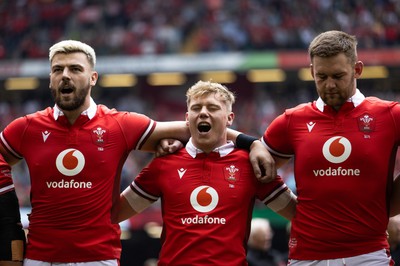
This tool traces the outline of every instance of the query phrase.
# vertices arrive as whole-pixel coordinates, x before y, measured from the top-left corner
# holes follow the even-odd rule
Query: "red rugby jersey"
[[[31,199],[32,211],[29,217],[29,231],[26,258],[52,262],[80,262],[113,259],[119,259],[121,250],[119,224],[111,224],[111,209],[113,201],[118,199],[120,191],[120,173],[128,153],[133,149],[139,147],[144,139],[151,134],[155,126],[154,121],[141,114],[117,111],[92,102],[87,115],[81,115],[71,127],[63,114],[58,116],[57,108],[49,108],[17,119],[8,125],[0,135],[0,141],[14,156],[25,159],[29,168],[31,184]]]
[[[330,259],[354,256],[382,249],[388,248],[386,229],[388,221],[388,203],[393,180],[393,173],[397,147],[400,140],[400,105],[395,102],[389,102],[370,97],[365,99],[358,90],[355,99],[359,105],[348,102],[337,113],[328,106],[318,109],[316,102],[301,105],[288,110],[273,121],[267,129],[263,137],[264,142],[273,154],[288,158],[294,155],[294,168],[298,199],[297,211],[293,220],[289,245],[290,258],[301,260],[313,260]],[[322,106],[319,98],[318,103]]]
[[[258,199],[267,204],[279,199],[281,194],[289,191],[280,177],[270,183],[260,183],[256,179],[246,151],[233,148],[233,144],[228,144],[209,154],[197,153],[190,141],[186,148],[176,153],[154,159],[149,166],[144,169],[132,183],[131,187],[138,195],[151,201],[161,198],[163,223],[162,240],[162,246],[159,258],[159,265],[191,265],[195,266],[212,265],[247,265],[246,258],[246,247],[250,226],[254,201]],[[142,204],[135,200],[134,204]]]
[[[14,190],[14,186],[12,178],[11,169],[9,165],[6,162],[1,154],[0,155],[0,195],[9,191]]]

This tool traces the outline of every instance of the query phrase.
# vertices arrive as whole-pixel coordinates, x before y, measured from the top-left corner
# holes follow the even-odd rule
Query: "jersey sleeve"
[[[262,201],[265,205],[271,209],[276,212],[286,207],[289,202],[296,197],[286,185],[281,177],[277,176],[275,180],[269,183],[263,183],[258,186],[257,194],[257,198]]]
[[[272,122],[268,127],[264,133],[263,138],[262,136],[262,141],[266,146],[270,152],[277,156],[284,157],[291,157],[294,152],[291,146],[289,141],[286,141],[290,138],[288,129],[289,125],[289,115],[285,112],[272,121]]]
[[[136,150],[139,150],[153,132],[156,126],[156,122],[145,115],[133,112],[122,112],[120,119],[121,127],[123,131],[128,143],[133,143],[135,144],[133,148]]]
[[[155,160],[151,161],[149,165],[142,170],[131,184],[130,187],[131,192],[127,193],[125,190],[124,195],[133,209],[138,213],[142,211],[146,208],[153,203],[158,200],[161,195],[160,186],[158,182],[158,174],[160,171],[157,157]]]
[[[14,190],[14,186],[11,173],[11,167],[5,162],[4,158],[3,158],[0,153],[0,195],[10,191]]]
[[[0,142],[10,154],[19,159],[22,159],[22,149],[21,144],[27,127],[29,122],[26,116],[18,118],[13,121],[8,125],[4,129],[0,134]]]

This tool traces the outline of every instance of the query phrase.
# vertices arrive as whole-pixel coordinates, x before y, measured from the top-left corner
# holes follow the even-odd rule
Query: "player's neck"
[[[81,114],[82,112],[79,110],[69,111],[65,111],[63,110],[64,115],[68,121],[70,125],[73,125],[78,118]]]

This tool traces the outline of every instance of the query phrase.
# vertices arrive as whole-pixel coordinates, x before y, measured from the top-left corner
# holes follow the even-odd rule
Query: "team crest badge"
[[[364,114],[357,118],[357,120],[359,128],[360,131],[366,133],[372,132],[375,130],[375,126],[376,122],[374,117],[367,113]]]
[[[234,165],[231,165],[224,167],[224,172],[225,180],[229,182],[230,183],[234,183],[238,181],[240,176],[240,173],[238,168]]]
[[[91,133],[93,142],[98,146],[103,147],[106,143],[106,137],[108,136],[107,131],[107,130],[99,126],[93,129],[92,129]]]

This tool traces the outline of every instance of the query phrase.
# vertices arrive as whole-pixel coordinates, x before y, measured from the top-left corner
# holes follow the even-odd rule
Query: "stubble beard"
[[[354,83],[354,75],[353,73],[351,80],[346,89],[346,95],[340,92],[336,95],[334,97],[330,97],[326,96],[322,99],[325,103],[326,104],[337,110],[346,103],[349,98],[352,97],[352,96],[351,92],[353,91]],[[347,94],[347,92],[350,92],[350,95]]]
[[[83,106],[87,95],[88,95],[90,87],[88,84],[87,86],[79,90],[74,90],[74,92],[69,98],[69,100],[64,100],[62,95],[61,94],[60,90],[55,89],[51,87],[51,93],[54,100],[58,107],[62,110],[69,111],[73,111],[78,109],[82,106]]]

